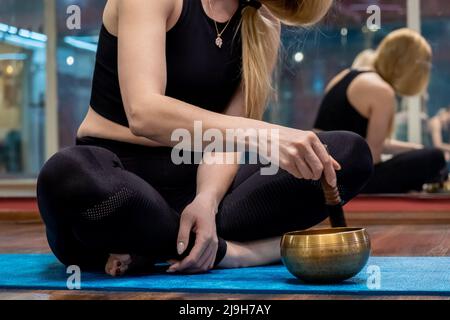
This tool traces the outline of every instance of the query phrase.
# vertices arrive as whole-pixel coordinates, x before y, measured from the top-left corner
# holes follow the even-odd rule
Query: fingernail
[[[184,251],[185,247],[184,242],[180,241],[178,244],[177,249],[178,254],[181,255]]]
[[[176,270],[169,269],[165,271],[168,273],[174,273],[175,271]]]

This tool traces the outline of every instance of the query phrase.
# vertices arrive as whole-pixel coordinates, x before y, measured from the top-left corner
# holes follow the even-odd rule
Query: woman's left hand
[[[193,202],[185,208],[181,215],[180,227],[177,242],[177,251],[181,256],[188,246],[190,234],[192,230],[196,235],[196,239],[195,244],[189,255],[181,261],[172,261],[173,263],[167,271],[168,272],[199,273],[206,272],[213,268],[218,248],[218,239],[215,222],[217,210],[217,206],[213,199],[206,195],[197,195]]]

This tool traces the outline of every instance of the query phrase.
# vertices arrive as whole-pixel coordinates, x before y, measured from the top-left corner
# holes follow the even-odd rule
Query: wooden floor
[[[450,225],[425,224],[417,225],[412,224],[408,225],[372,225],[367,227],[372,239],[373,255],[378,256],[450,256]],[[376,297],[354,296],[338,296],[286,295],[240,295],[206,294],[158,293],[131,293],[97,292],[37,291],[15,291],[0,291],[0,299],[60,300],[71,299],[83,300],[90,299],[132,299],[136,300],[147,299],[156,299],[160,300],[171,299],[193,300],[202,299],[275,299],[280,300],[305,299],[437,299],[433,297]],[[21,222],[0,222],[0,253],[44,253],[49,251],[42,224]]]

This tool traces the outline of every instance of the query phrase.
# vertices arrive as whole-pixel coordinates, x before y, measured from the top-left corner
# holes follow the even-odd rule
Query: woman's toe
[[[132,261],[131,256],[129,255],[110,255],[105,267],[105,272],[110,275],[114,277],[123,275],[127,272]]]

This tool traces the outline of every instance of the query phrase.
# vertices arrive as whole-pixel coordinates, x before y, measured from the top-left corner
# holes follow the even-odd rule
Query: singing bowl
[[[281,241],[281,254],[283,263],[292,274],[304,282],[313,283],[338,283],[354,277],[364,268],[368,261],[371,250],[371,245],[369,236],[365,229],[359,228],[335,228],[331,229],[318,229],[305,231],[291,232],[284,235]]]

